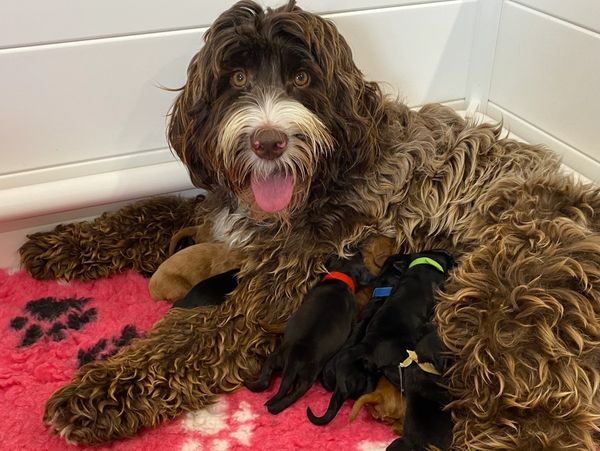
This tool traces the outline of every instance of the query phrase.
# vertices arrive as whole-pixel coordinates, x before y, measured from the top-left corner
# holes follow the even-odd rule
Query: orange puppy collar
[[[322,280],[338,280],[346,284],[349,288],[353,295],[355,293],[355,284],[352,278],[345,274],[341,272],[334,271],[325,275]]]

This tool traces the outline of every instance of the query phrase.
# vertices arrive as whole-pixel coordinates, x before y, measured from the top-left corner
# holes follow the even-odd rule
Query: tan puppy
[[[183,298],[195,284],[210,277],[239,267],[240,256],[238,252],[231,249],[225,244],[211,242],[213,243],[200,243],[185,248],[175,253],[160,265],[149,281],[149,289],[152,297],[157,300],[166,300],[173,301]]]
[[[405,412],[405,407],[404,398],[398,389],[388,381],[385,377],[381,377],[374,391],[361,396],[354,404],[349,417],[351,423],[357,416],[362,407],[365,406],[372,417],[391,425],[393,431],[397,434],[402,435]]]

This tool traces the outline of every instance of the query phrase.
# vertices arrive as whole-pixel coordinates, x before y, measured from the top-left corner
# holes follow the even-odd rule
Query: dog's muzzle
[[[288,136],[283,132],[275,128],[258,128],[250,137],[251,147],[255,154],[260,158],[268,160],[273,160],[280,157],[288,146]]]

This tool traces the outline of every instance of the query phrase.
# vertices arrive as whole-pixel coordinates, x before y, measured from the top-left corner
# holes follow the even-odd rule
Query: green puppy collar
[[[410,263],[409,268],[409,269],[414,267],[415,266],[425,264],[430,265],[434,267],[443,273],[445,272],[442,266],[436,261],[430,258],[426,257],[419,257],[421,258],[417,258]]]

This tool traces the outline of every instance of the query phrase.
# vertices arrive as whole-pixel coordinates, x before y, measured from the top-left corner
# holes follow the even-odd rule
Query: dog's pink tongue
[[[282,173],[274,173],[264,178],[258,178],[252,177],[251,186],[257,205],[265,212],[272,213],[282,210],[288,206],[291,200],[293,194],[294,182],[293,177]]]

